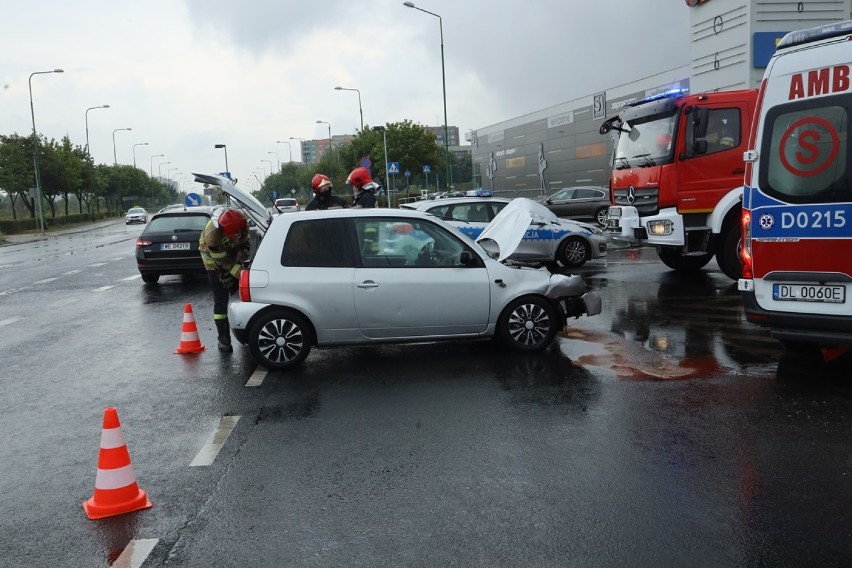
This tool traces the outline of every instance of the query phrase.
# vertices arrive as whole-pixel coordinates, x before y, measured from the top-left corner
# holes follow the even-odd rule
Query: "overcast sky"
[[[404,6],[401,0],[152,0],[131,2],[110,0],[7,1],[2,9],[3,32],[0,36],[0,133],[28,135],[32,130],[27,78],[34,72],[62,68],[65,73],[32,76],[35,123],[39,133],[58,140],[67,135],[80,147],[86,144],[86,108],[108,104],[111,108],[88,111],[90,149],[96,163],[113,163],[114,137],[118,163],[133,164],[133,144],[149,143],[135,149],[136,165],[150,173],[153,158],[153,174],[189,177],[192,171],[223,172],[225,152],[212,146],[226,143],[230,170],[246,181],[255,169],[270,171],[270,163],[299,157],[298,141],[278,145],[277,140],[327,138],[329,121],[333,135],[352,134],[360,127],[358,93],[333,90],[336,85],[360,90],[365,125],[376,125],[408,119],[428,126],[443,124],[439,18]],[[464,133],[689,63],[689,9],[682,0],[420,0],[416,5],[443,18],[448,123]]]

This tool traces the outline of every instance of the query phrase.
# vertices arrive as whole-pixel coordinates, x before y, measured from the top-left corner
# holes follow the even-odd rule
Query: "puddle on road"
[[[723,363],[713,354],[698,356],[687,356],[677,359],[667,356],[665,352],[651,350],[643,345],[608,333],[594,330],[582,330],[574,328],[564,331],[560,336],[572,341],[560,342],[561,351],[570,358],[574,365],[581,367],[596,367],[608,370],[621,379],[636,380],[682,380],[713,377],[723,373],[732,373],[774,377],[776,364],[769,364],[746,368],[739,364]]]

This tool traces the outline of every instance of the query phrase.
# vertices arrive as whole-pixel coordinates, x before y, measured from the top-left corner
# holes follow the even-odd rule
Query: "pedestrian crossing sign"
[[[400,167],[398,162],[389,162],[387,168],[387,173],[390,175],[398,175],[400,172]]]

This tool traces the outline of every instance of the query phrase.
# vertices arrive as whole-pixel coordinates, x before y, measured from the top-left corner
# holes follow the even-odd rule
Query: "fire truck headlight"
[[[673,234],[673,223],[669,220],[661,220],[659,221],[651,221],[647,223],[647,230],[649,235],[662,236]]]

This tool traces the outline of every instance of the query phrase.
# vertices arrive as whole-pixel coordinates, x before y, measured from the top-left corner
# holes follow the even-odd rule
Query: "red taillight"
[[[748,279],[753,279],[753,265],[751,241],[751,216],[749,210],[743,209],[741,218],[742,228],[741,247],[740,252],[742,264],[742,270],[743,278]]]
[[[250,269],[244,269],[240,272],[239,287],[239,297],[241,301],[246,302],[251,302],[251,297],[249,285],[249,281]]]
[[[140,239],[142,238],[137,238],[136,243],[136,248],[140,248],[151,245],[153,241],[146,240]]]

